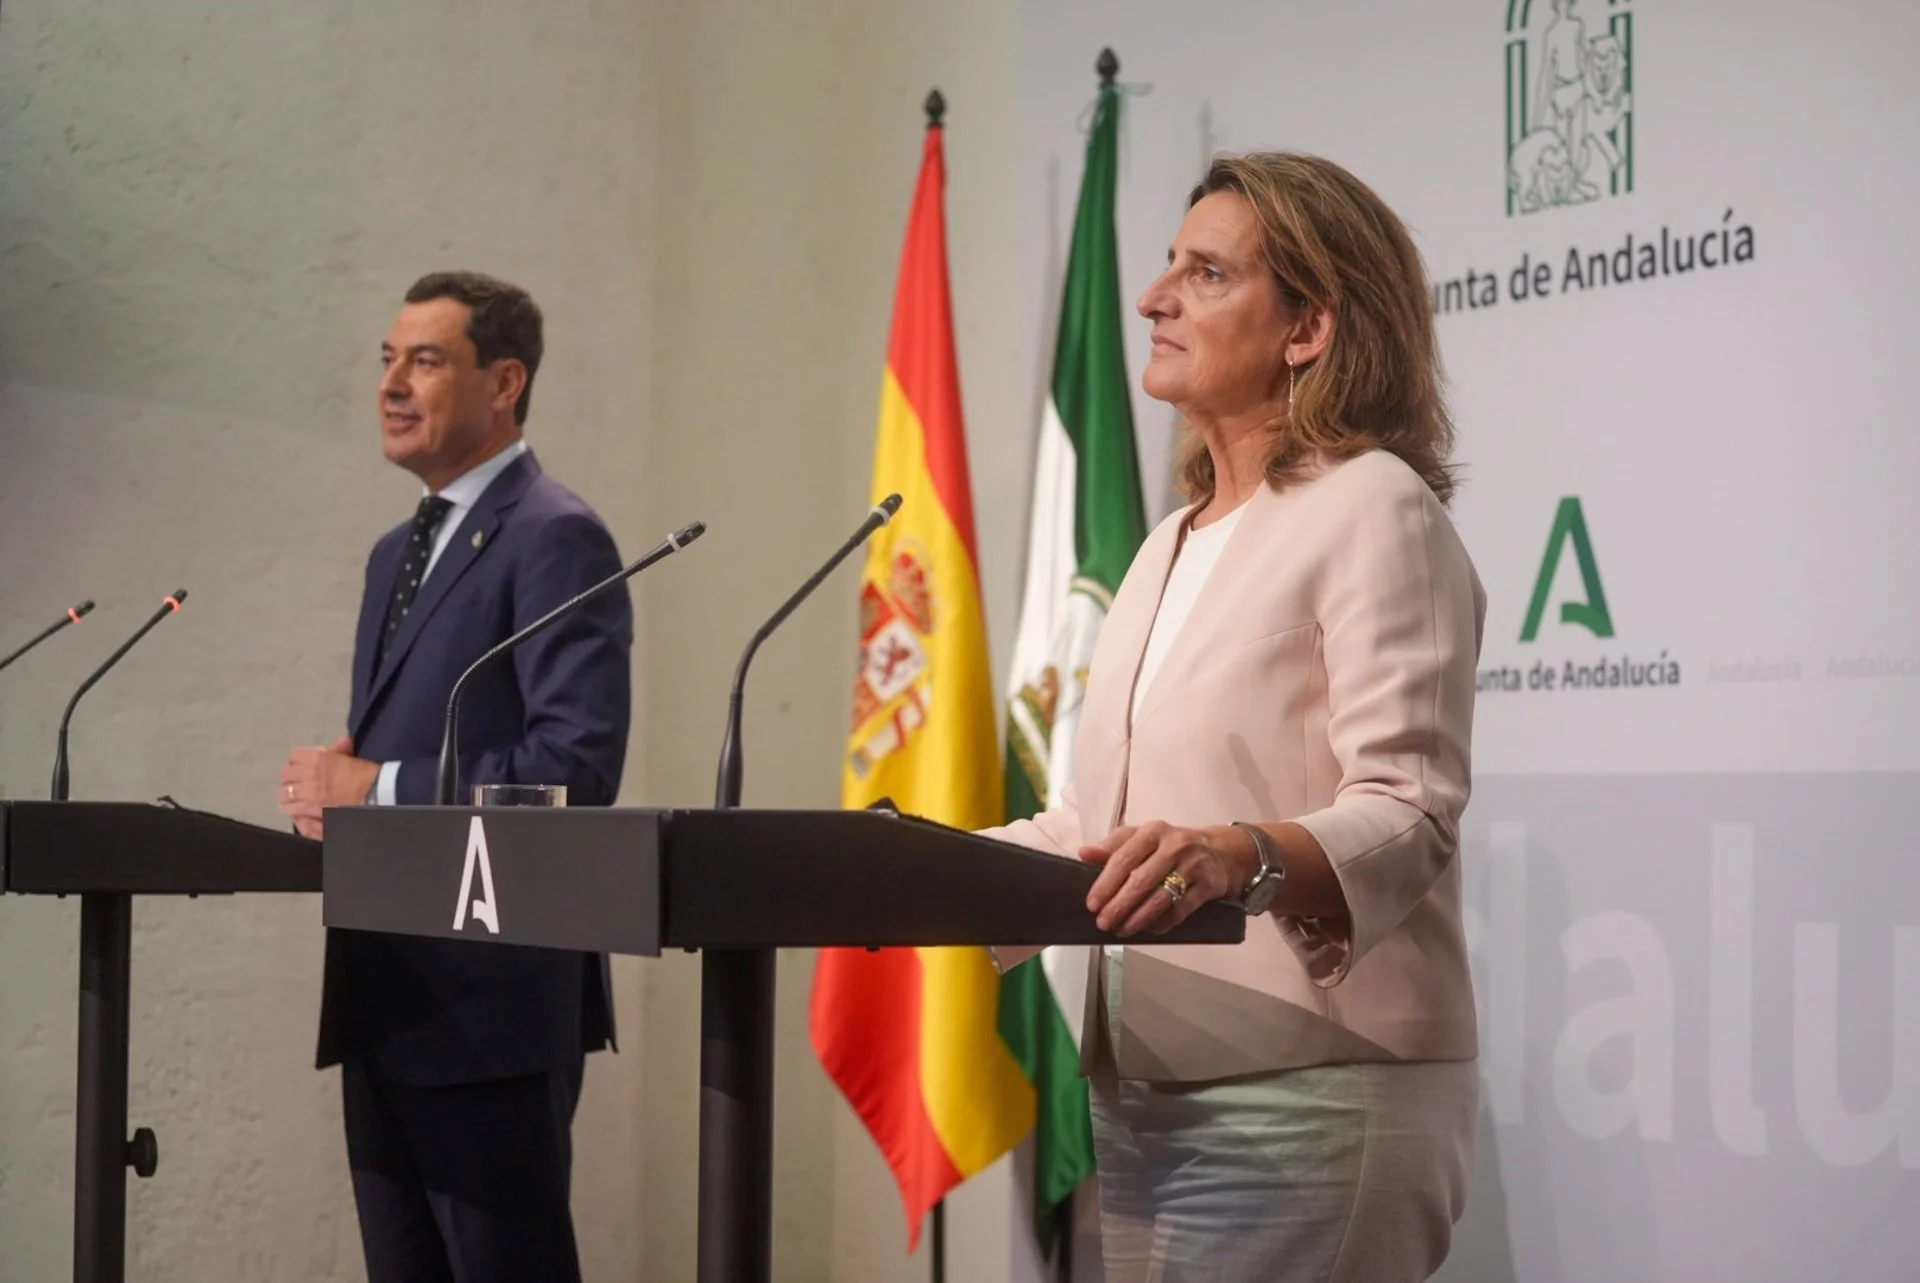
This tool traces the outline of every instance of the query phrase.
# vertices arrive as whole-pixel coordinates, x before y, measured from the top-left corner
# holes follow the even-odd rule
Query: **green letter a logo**
[[[1568,601],[1561,603],[1561,621],[1566,624],[1578,624],[1602,639],[1614,635],[1600,577],[1593,554],[1579,499],[1570,495],[1560,501],[1521,634],[1521,642],[1535,641],[1563,547],[1571,541],[1580,570],[1587,600],[1583,602]]]

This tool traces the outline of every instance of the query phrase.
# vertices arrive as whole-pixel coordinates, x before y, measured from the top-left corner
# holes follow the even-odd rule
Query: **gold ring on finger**
[[[1177,905],[1183,898],[1189,888],[1189,883],[1183,874],[1177,869],[1168,873],[1162,880],[1161,884],[1167,891],[1172,902]]]

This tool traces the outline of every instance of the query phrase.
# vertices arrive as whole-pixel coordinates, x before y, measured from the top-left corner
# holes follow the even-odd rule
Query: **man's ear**
[[[493,384],[490,405],[495,413],[512,411],[527,387],[528,376],[525,364],[517,358],[503,357],[486,368]]]

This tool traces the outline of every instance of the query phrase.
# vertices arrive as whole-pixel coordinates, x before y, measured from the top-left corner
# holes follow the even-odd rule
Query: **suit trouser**
[[[446,1086],[399,1085],[357,1060],[343,1066],[343,1105],[348,1153],[370,1283],[578,1283],[581,1276],[570,1211],[571,1125],[583,1078],[583,1062],[521,1078]]]

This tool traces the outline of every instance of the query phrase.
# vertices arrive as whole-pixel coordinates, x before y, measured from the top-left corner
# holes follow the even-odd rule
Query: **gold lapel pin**
[[[484,541],[484,533],[480,531],[475,531],[472,536],[471,542],[473,547],[477,549],[481,547]]]

